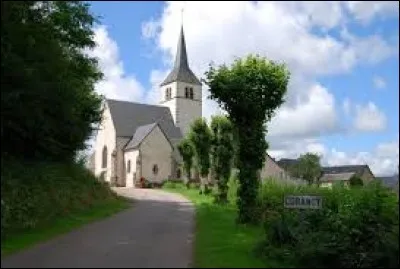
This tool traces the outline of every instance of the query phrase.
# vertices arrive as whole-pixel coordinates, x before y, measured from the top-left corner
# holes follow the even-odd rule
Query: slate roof
[[[298,159],[291,159],[283,158],[278,161],[277,160],[277,164],[283,168],[288,168],[290,166],[294,165],[298,163]]]
[[[133,136],[138,128],[142,126],[154,123],[158,123],[160,127],[165,133],[168,139],[178,139],[183,137],[180,128],[175,126],[172,116],[168,107],[152,105],[108,99],[106,101],[109,107],[112,119],[116,132],[116,137],[125,137],[129,138]]]
[[[340,173],[328,174],[326,173],[320,178],[320,182],[339,181],[345,181],[350,180],[350,179],[355,173],[356,172],[352,172],[348,173]]]
[[[174,66],[172,70],[166,78],[159,86],[163,86],[173,82],[184,82],[197,85],[202,85],[198,78],[194,74],[189,67],[188,62],[186,48],[185,39],[183,30],[183,26],[182,26],[179,38],[176,56]]]
[[[334,174],[353,173],[363,173],[361,172],[365,169],[369,169],[368,166],[369,165],[344,165],[342,166],[338,166],[322,167],[322,170],[324,174]]]
[[[125,149],[132,149],[137,148],[147,135],[152,131],[155,126],[157,126],[157,123],[153,123],[145,125],[144,125],[137,128],[135,133],[132,138],[126,146]]]

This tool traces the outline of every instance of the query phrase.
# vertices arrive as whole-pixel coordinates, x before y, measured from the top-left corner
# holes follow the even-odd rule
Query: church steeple
[[[201,85],[201,82],[199,80],[191,70],[188,63],[186,48],[185,39],[183,28],[182,24],[178,42],[177,51],[174,66],[172,70],[166,78],[161,84],[160,86],[164,86],[173,82],[184,82],[196,85]]]

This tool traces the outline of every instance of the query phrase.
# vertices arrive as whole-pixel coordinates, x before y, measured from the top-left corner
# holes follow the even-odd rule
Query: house
[[[264,165],[261,171],[260,170],[260,175],[261,179],[264,179],[268,177],[271,177],[279,179],[284,179],[289,178],[289,176],[287,172],[279,166],[277,162],[267,153],[266,152],[266,156]]]
[[[191,70],[188,63],[184,33],[182,27],[180,33],[175,61],[173,68],[166,78],[160,85],[160,100],[158,105],[154,105],[107,99],[104,106],[102,123],[95,138],[94,152],[91,158],[92,162],[90,166],[96,175],[112,185],[131,187],[143,177],[150,181],[161,181],[173,177],[180,177],[181,173],[179,166],[181,160],[177,148],[177,144],[188,131],[192,122],[197,118],[202,117],[202,85],[200,81]]]
[[[331,187],[334,183],[340,182],[345,185],[349,184],[350,177],[356,176],[360,177],[363,181],[365,183],[369,182],[375,178],[368,165],[341,165],[343,166],[338,166],[322,167],[322,171],[321,175],[319,179],[320,185],[322,187]],[[289,159],[285,158],[278,161],[278,165],[284,169],[285,169],[289,174],[294,165],[298,164],[298,159]]]
[[[375,179],[375,177],[370,169],[368,165],[345,165],[341,166],[322,167],[322,175],[319,180],[321,187],[332,187],[333,183],[340,182],[345,185],[349,185],[350,179],[354,176],[356,176],[363,180],[364,184],[365,184]]]

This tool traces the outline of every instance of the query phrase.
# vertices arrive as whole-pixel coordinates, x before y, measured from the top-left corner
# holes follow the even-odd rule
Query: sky
[[[321,155],[323,165],[368,164],[375,175],[390,175],[398,172],[399,154],[399,2],[381,1],[367,1],[263,2],[252,1],[244,2],[177,2],[145,2],[100,1],[91,3],[91,12],[100,18],[94,29],[96,46],[91,53],[98,59],[105,78],[96,84],[96,91],[108,98],[144,103],[157,104],[161,95],[159,85],[171,68],[174,60],[180,28],[183,21],[190,67],[200,79],[212,61],[216,64],[230,64],[237,57],[241,57],[250,53],[262,55],[272,60],[286,63],[291,73],[285,101],[268,124],[267,140],[269,144],[268,153],[275,158],[296,158],[307,152],[313,152]],[[220,110],[215,102],[208,99],[209,90],[203,85],[203,116],[208,119]]]

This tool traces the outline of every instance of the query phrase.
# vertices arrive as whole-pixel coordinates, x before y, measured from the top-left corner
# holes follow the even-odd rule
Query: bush
[[[360,177],[356,176],[352,176],[349,181],[349,183],[351,187],[362,186],[364,185],[363,181]]]
[[[43,225],[50,222],[59,216],[65,216],[71,213],[81,211],[91,207],[117,199],[117,195],[109,188],[107,184],[98,181],[90,171],[77,164],[41,163],[25,163],[14,161],[5,161],[3,158],[1,173],[1,234],[3,239],[10,234],[17,233],[23,230]]]
[[[264,223],[265,237],[258,249],[264,257],[289,261],[301,267],[327,268],[331,267],[348,268],[359,268],[382,267],[397,268],[399,264],[399,236],[398,232],[399,226],[399,217],[397,197],[377,184],[370,184],[364,188],[348,189],[341,187],[336,187],[331,190],[307,186],[294,186],[278,184],[270,182],[263,184],[258,201],[262,209],[262,215]],[[323,199],[323,208],[319,210],[300,210],[283,208],[284,194],[292,194],[296,195],[307,194],[321,195]]]

